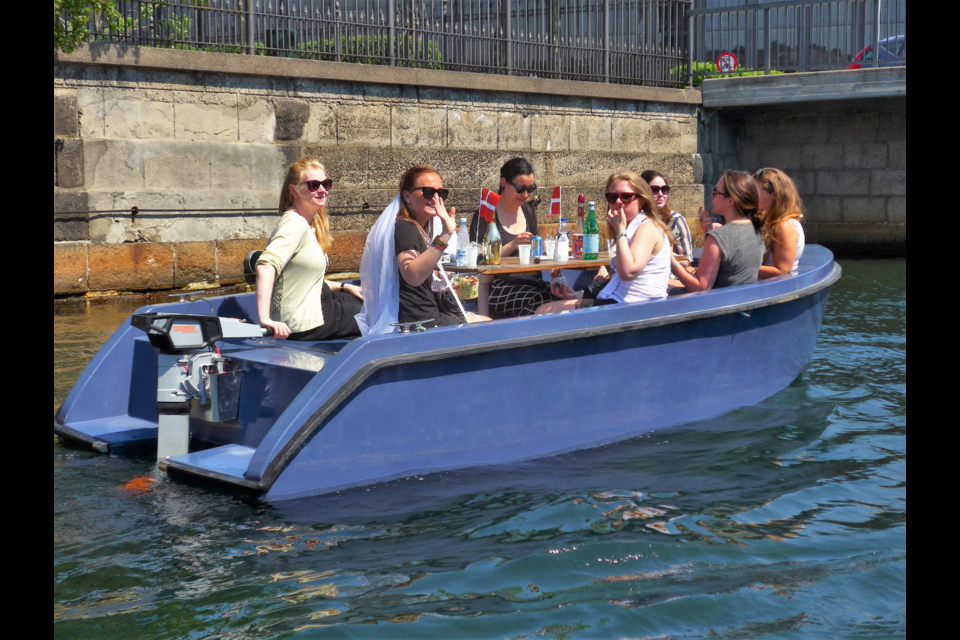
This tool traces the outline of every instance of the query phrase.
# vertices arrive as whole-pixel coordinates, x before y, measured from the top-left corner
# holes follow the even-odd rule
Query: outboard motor
[[[188,422],[192,411],[195,416],[213,422],[222,422],[236,418],[240,373],[225,371],[227,360],[214,351],[216,342],[227,339],[259,338],[270,332],[257,325],[237,319],[174,313],[146,313],[134,315],[131,320],[132,326],[146,332],[152,346],[159,349],[158,366],[157,408],[159,413],[157,459],[161,461],[189,453],[190,434]],[[232,401],[225,401],[229,395]]]

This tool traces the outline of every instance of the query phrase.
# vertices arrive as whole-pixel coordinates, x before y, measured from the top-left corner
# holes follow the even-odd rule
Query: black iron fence
[[[462,71],[660,86],[685,86],[684,70],[688,55],[687,13],[690,0],[137,0],[116,2],[121,18],[118,23],[95,15],[90,23],[93,40],[147,46]]]
[[[694,10],[690,12],[691,31],[694,35],[691,57],[695,63],[712,64],[724,53],[732,53],[743,68],[768,71],[798,72],[878,66],[903,65],[906,61],[906,0],[781,1],[768,3],[761,0],[696,0]]]

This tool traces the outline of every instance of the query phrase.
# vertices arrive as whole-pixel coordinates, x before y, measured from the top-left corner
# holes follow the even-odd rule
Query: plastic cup
[[[467,268],[473,269],[477,268],[477,261],[478,257],[479,247],[475,246],[471,246],[466,249],[467,257]]]
[[[608,250],[608,254],[611,259],[616,257],[617,249],[616,240],[607,240]]]
[[[554,259],[556,244],[556,240],[551,239],[547,239],[544,241],[546,249],[544,258],[550,260]]]
[[[531,257],[531,245],[520,245],[518,249],[519,251],[519,261],[520,265],[529,265]]]

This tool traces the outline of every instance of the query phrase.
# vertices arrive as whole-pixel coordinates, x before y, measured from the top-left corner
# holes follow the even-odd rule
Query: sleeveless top
[[[707,232],[709,236],[713,237],[718,244],[722,253],[722,257],[713,289],[717,289],[757,282],[760,268],[762,266],[766,249],[762,232],[751,223],[729,223]]]
[[[796,246],[796,256],[792,271],[795,272],[799,269],[799,262],[805,247],[805,235],[803,227],[797,219],[791,219],[790,222],[798,234]],[[770,251],[768,254],[764,264],[767,266],[775,266],[774,252]]]
[[[667,298],[667,289],[671,271],[671,257],[672,253],[670,241],[665,234],[661,234],[665,243],[658,256],[651,256],[643,271],[632,281],[622,280],[618,272],[614,273],[610,281],[597,297],[606,300],[614,300],[619,303],[631,303],[662,299]],[[647,223],[656,224],[645,215],[641,213],[630,223],[626,231],[629,244],[631,244],[640,226]],[[611,267],[615,269],[616,257],[610,261]]]

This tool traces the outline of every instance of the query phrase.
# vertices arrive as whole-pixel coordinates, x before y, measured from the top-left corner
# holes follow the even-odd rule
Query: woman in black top
[[[530,162],[522,158],[514,158],[503,165],[500,171],[500,199],[496,208],[496,222],[502,241],[501,255],[505,257],[516,255],[520,245],[529,244],[533,236],[539,235],[535,209],[528,201],[535,193],[537,189],[533,167]],[[515,317],[533,315],[536,309],[554,299],[549,287],[538,275],[495,279],[491,284],[489,298],[490,310],[500,317]],[[471,220],[470,234],[471,240],[483,244],[489,225],[479,214],[479,209]]]
[[[456,317],[439,311],[433,289],[434,273],[450,238],[456,231],[455,208],[448,213],[443,202],[448,194],[438,173],[430,166],[417,166],[407,171],[401,179],[400,188],[400,210],[398,214],[395,232],[395,248],[400,277],[399,308],[398,319],[402,323],[432,320],[427,327],[460,325],[460,321]],[[439,218],[443,223],[443,232],[435,238],[430,239],[425,230],[432,227],[433,218]],[[468,312],[467,319],[469,323],[485,321],[490,319]]]

